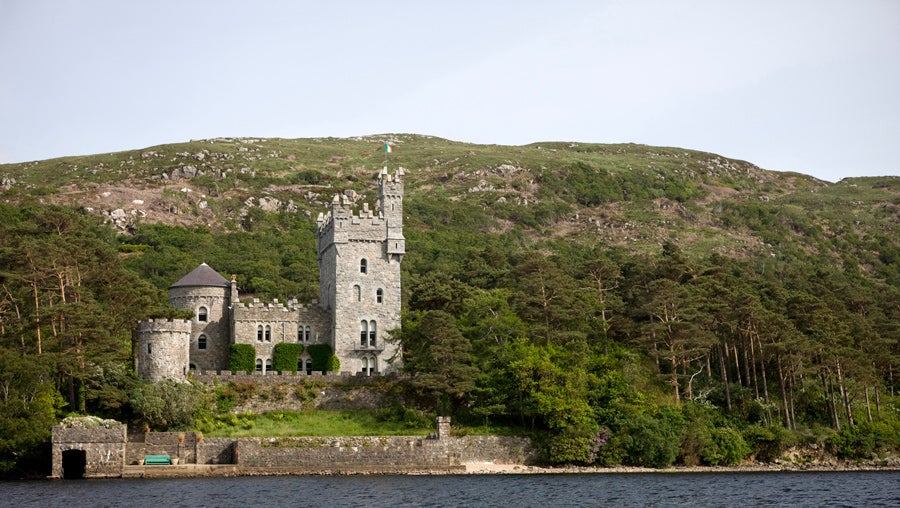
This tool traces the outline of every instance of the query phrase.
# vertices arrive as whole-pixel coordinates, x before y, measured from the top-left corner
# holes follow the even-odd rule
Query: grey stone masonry
[[[386,341],[390,331],[400,327],[401,289],[400,264],[405,253],[405,242],[402,232],[402,176],[405,172],[401,167],[393,176],[385,168],[379,176],[379,209],[373,213],[366,204],[358,214],[354,213],[344,196],[335,196],[329,215],[320,215],[317,223],[318,257],[320,268],[320,304],[331,313],[332,322],[331,346],[341,361],[341,370],[352,372],[385,373],[395,369],[399,364],[396,345]]]
[[[255,348],[257,371],[272,372],[274,346],[281,342],[329,345],[340,362],[342,373],[371,375],[390,373],[400,366],[398,345],[386,341],[392,331],[401,327],[401,263],[405,253],[405,240],[402,230],[403,167],[391,175],[385,167],[378,176],[378,210],[370,210],[366,203],[358,213],[353,211],[346,195],[335,195],[329,214],[320,214],[317,223],[317,259],[319,266],[320,300],[307,306],[294,302],[280,303],[240,302],[235,275],[230,281],[204,263],[169,287],[169,299],[175,308],[193,311],[193,319],[182,322],[142,321],[134,333],[139,376],[154,382],[169,378],[184,380],[189,370],[212,371],[229,369],[231,344],[249,344]],[[297,366],[303,370],[311,369],[311,357],[304,351]]]
[[[190,352],[189,348],[192,326],[191,320],[168,320],[164,319],[156,320],[143,320],[138,324],[136,345],[137,369],[138,375],[145,380],[156,382],[169,378],[184,379],[189,368],[190,358]]]

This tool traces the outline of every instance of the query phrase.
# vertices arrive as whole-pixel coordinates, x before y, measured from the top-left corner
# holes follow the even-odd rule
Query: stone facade
[[[501,464],[533,464],[539,457],[528,438],[507,436],[450,436],[448,418],[438,422],[438,431],[432,437],[398,436],[232,438],[203,438],[202,434],[191,432],[148,432],[133,436],[127,434],[125,425],[75,429],[58,426],[53,429],[53,477],[188,476],[286,474],[402,473],[409,472],[463,472],[466,462],[489,462]],[[143,466],[146,455],[169,455],[173,466]],[[78,456],[66,458],[74,452]]]
[[[257,372],[272,372],[274,346],[281,342],[329,345],[341,364],[341,371],[368,375],[389,373],[399,367],[398,347],[385,341],[390,331],[400,327],[401,293],[400,264],[405,253],[405,241],[402,231],[403,168],[391,175],[385,167],[379,175],[379,209],[373,212],[365,203],[359,213],[354,212],[346,196],[335,196],[330,211],[317,218],[317,257],[320,275],[320,300],[307,305],[292,301],[263,303],[256,299],[246,303],[240,302],[235,277],[227,280],[204,263],[169,288],[169,299],[176,308],[194,311],[194,318],[188,321],[142,321],[136,330],[137,370],[141,377],[155,382],[164,379],[185,379],[189,370],[216,371],[228,369],[231,344],[251,344],[256,352]],[[312,367],[310,355],[304,350],[297,369],[309,371]]]
[[[138,324],[136,346],[137,372],[140,377],[151,382],[156,382],[170,378],[182,379],[187,374],[190,363],[190,351],[192,324],[190,320],[144,320]]]
[[[121,476],[126,462],[126,439],[127,433],[125,424],[116,424],[91,428],[67,428],[61,425],[52,428],[52,467],[51,476],[55,478],[96,478]]]

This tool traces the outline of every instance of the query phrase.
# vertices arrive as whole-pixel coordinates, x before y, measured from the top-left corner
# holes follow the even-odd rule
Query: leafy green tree
[[[131,392],[132,402],[136,415],[150,427],[166,430],[189,429],[193,423],[195,415],[210,408],[212,403],[212,397],[203,384],[192,382],[180,382],[172,380],[165,380],[157,383],[141,383]]]
[[[411,331],[404,327],[401,337],[404,359],[404,370],[412,374],[411,382],[414,387],[432,399],[438,414],[449,415],[475,387],[475,382],[479,372],[473,364],[471,354],[471,345],[458,329],[453,316],[441,310],[434,310],[426,313]]]

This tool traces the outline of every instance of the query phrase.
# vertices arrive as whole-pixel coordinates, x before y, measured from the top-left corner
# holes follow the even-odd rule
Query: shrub
[[[244,371],[249,374],[255,370],[255,366],[256,352],[254,346],[247,344],[232,344],[230,349],[229,368],[234,374],[238,371]]]
[[[645,414],[636,414],[628,419],[622,426],[620,435],[614,436],[614,440],[623,450],[625,454],[623,462],[628,465],[661,468],[669,466],[674,462],[679,449],[680,439],[680,429],[674,415],[663,415],[656,417]]]
[[[702,457],[705,462],[710,465],[735,465],[740,463],[751,451],[741,435],[737,430],[727,427],[715,428],[710,432],[709,439],[702,451]]]
[[[326,344],[312,344],[307,349],[312,361],[312,370],[317,371],[336,371],[340,369],[340,362],[335,355],[333,355],[331,347]]]
[[[744,430],[743,436],[745,441],[750,449],[750,453],[755,455],[756,460],[764,462],[771,462],[779,458],[786,449],[795,444],[796,439],[793,433],[779,425],[768,426],[756,425],[751,425]]]
[[[298,362],[303,349],[303,345],[294,343],[279,343],[274,346],[273,355],[273,368],[279,372],[289,372],[296,373],[298,368]]]

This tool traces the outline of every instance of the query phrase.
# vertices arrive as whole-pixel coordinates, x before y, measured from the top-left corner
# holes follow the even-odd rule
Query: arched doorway
[[[84,450],[76,449],[62,451],[62,475],[64,479],[81,479],[85,478],[86,466],[86,453]]]

